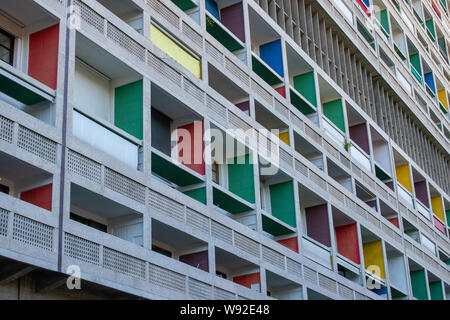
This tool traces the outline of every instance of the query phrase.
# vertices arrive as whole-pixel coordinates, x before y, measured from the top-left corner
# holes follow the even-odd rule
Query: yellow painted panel
[[[441,196],[434,196],[436,197],[431,197],[431,201],[432,209],[433,213],[443,221],[445,221],[444,214],[443,206],[442,203]]]
[[[289,132],[283,132],[278,135],[279,139],[286,143],[288,145],[290,145],[289,134]]]
[[[404,165],[398,166],[396,167],[396,171],[397,181],[410,192],[412,193],[412,187],[410,173],[408,164],[406,164]]]
[[[445,108],[447,111],[448,109],[447,98],[446,93],[444,89],[440,90],[438,90],[438,96],[439,100]]]
[[[363,246],[365,269],[371,271],[381,278],[385,280],[385,271],[383,257],[381,240],[366,243],[364,243]],[[379,275],[374,272],[371,266],[375,266],[379,268],[380,273]]]
[[[197,77],[201,79],[202,77],[201,62],[184,49],[155,26],[151,24],[151,41],[159,48],[180,64],[191,72]]]

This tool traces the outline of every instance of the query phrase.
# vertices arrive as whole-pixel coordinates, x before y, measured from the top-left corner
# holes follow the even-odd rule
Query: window
[[[152,250],[156,252],[171,258],[172,257],[172,253],[171,252],[167,250],[162,248],[155,245],[152,245]]]
[[[70,219],[71,219],[78,222],[93,228],[103,232],[107,232],[107,226],[103,224],[97,222],[80,216],[71,212],[70,215]]]
[[[12,35],[1,29],[0,30],[0,59],[7,63],[11,65],[13,65],[14,43],[14,38]]]

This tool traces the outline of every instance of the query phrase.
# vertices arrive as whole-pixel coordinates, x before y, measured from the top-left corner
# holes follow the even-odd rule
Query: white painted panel
[[[364,168],[370,172],[371,172],[371,164],[370,160],[357,146],[353,145],[352,145],[350,149],[350,153],[354,159],[364,167]]]
[[[308,239],[303,237],[302,240],[303,244],[303,248],[305,256],[330,269],[331,269],[330,251],[322,247]]]
[[[419,202],[421,201],[416,201],[417,207],[417,209],[421,215],[422,214],[427,220],[430,220],[430,213],[428,209],[423,205]]]
[[[410,84],[403,75],[400,71],[398,72],[397,73],[397,79],[398,79],[400,84],[405,88],[407,92],[411,94],[411,86]]]
[[[78,138],[119,160],[134,168],[137,168],[138,162],[138,146],[132,143],[113,132],[90,119],[78,112],[74,111],[73,116],[73,135]]]
[[[408,292],[407,286],[406,269],[404,259],[402,255],[394,256],[388,258],[388,266],[390,283],[399,289],[406,293]]]
[[[75,64],[75,74],[74,97],[74,107],[87,113],[105,120],[107,121],[111,121],[111,116],[110,112],[111,100],[110,81],[99,73],[87,66],[81,62],[77,61]]]
[[[436,253],[436,247],[434,243],[425,236],[422,234],[420,234],[420,236],[421,244],[427,249],[435,255]]]
[[[324,131],[325,129],[325,133],[339,144],[342,146],[344,145],[345,139],[341,132],[330,124],[325,118],[323,122],[322,120]]]
[[[413,198],[411,194],[402,186],[398,183],[397,184],[398,195],[400,199],[401,199],[408,204],[413,207]]]
[[[379,167],[380,167],[387,173],[392,177],[392,173],[389,149],[388,145],[382,142],[375,142],[377,143],[373,143],[373,150],[375,161]]]

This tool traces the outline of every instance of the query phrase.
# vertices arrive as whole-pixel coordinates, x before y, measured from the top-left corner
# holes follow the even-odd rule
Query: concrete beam
[[[65,284],[67,279],[67,275],[57,274],[53,274],[55,275],[42,275],[38,277],[35,278],[35,291],[41,293],[46,293],[51,291]]]
[[[11,262],[3,263],[0,267],[0,285],[3,285],[15,280],[16,280],[24,276],[32,271],[36,269],[36,268],[37,267],[26,264],[18,262],[12,261]]]

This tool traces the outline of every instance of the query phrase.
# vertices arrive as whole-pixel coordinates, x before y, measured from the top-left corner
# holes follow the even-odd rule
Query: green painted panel
[[[12,80],[0,74],[0,91],[9,96],[27,105],[32,105],[46,100],[41,96],[26,88]]]
[[[303,96],[315,107],[317,107],[317,100],[316,93],[314,76],[314,72],[310,72],[303,74],[294,76],[293,79],[294,84],[294,88]]]
[[[345,122],[343,110],[342,105],[342,101],[343,100],[340,99],[336,100],[324,103],[322,107],[324,115],[339,128],[342,132],[346,133],[345,126]]]
[[[256,58],[252,55],[252,67],[253,71],[257,74],[265,81],[271,86],[276,85],[282,83],[282,82],[278,76],[273,72],[269,69]]]
[[[309,106],[307,102],[305,101],[294,92],[292,91],[294,90],[290,90],[290,96],[292,105],[293,105],[301,112],[305,115],[307,115],[315,112],[315,110]]]
[[[233,193],[251,203],[255,203],[255,198],[254,179],[252,159],[250,154],[246,154],[246,155],[234,158],[234,163],[227,164],[228,170],[228,183],[229,191],[233,192]]]
[[[381,180],[381,181],[390,180],[392,179],[385,171],[376,165],[375,164],[376,176],[377,178]]]
[[[204,204],[206,204],[206,188],[204,187],[201,188],[193,189],[185,191],[183,193],[196,200]]]
[[[370,45],[373,47],[374,47],[374,43],[373,45],[374,39],[373,37],[362,24],[358,19],[357,23],[357,26],[359,31]]]
[[[185,11],[193,8],[197,6],[196,5],[193,1],[189,0],[172,0],[172,2],[176,4],[181,10]]]
[[[293,227],[296,227],[296,220],[295,205],[293,184],[292,180],[286,182],[275,184],[269,185],[270,192],[271,210],[273,216]]]
[[[411,282],[413,294],[414,297],[419,300],[428,300],[427,289],[427,285],[425,277],[425,273],[424,270],[420,270],[416,271],[412,271],[410,274],[411,278]]]
[[[264,231],[269,233],[274,236],[286,235],[289,234],[294,233],[289,229],[266,216],[262,214],[262,226]]]
[[[431,300],[444,300],[443,295],[442,289],[442,285],[440,281],[435,281],[437,282],[433,282],[429,283],[430,292]]]
[[[430,19],[426,21],[426,25],[428,30],[431,34],[433,39],[432,39],[434,42],[436,35],[435,30],[434,23],[433,19]]]
[[[213,204],[218,206],[218,207],[223,209],[232,214],[242,213],[243,212],[247,211],[252,210],[252,208],[237,200],[220,190],[214,187],[213,188]]]
[[[130,134],[139,139],[142,139],[143,133],[143,84],[142,80],[141,80],[115,88],[114,106],[114,119],[115,125]]]
[[[179,186],[186,186],[202,182],[202,180],[198,178],[184,170],[180,167],[156,154],[152,152],[152,172],[163,178],[172,182]]]
[[[421,72],[421,68],[420,55],[417,53],[415,53],[410,55],[410,62],[419,73]]]
[[[386,9],[376,13],[376,16],[378,20],[384,29],[383,31],[387,33],[388,36],[390,33],[389,22],[388,17],[388,13]]]
[[[224,45],[228,50],[232,52],[243,48],[242,44],[238,41],[225,30],[222,26],[218,24],[211,18],[207,15],[206,16],[206,26],[207,32],[211,34],[214,38]]]
[[[406,295],[403,293],[399,291],[394,288],[391,287],[391,294],[393,299],[405,297]]]
[[[446,210],[446,214],[447,222],[448,227],[450,227],[450,209],[448,210]]]

